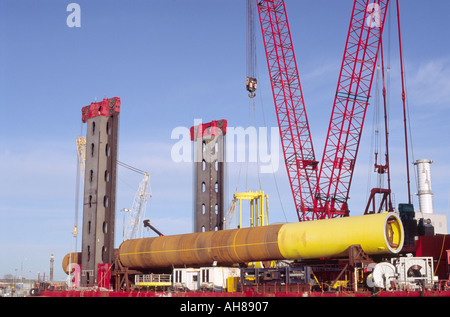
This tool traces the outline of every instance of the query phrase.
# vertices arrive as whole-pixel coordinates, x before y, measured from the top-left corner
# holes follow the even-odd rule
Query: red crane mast
[[[318,212],[320,219],[327,218],[333,218],[348,215],[348,204],[349,192],[363,128],[377,61],[389,0],[378,0],[369,4],[368,0],[355,0],[342,64],[324,151],[320,169],[319,180],[316,193],[316,199],[323,201],[323,206]]]
[[[293,196],[298,215],[300,221],[304,221],[314,217],[313,197],[317,181],[317,163],[315,155],[299,76],[284,0],[257,0],[260,20],[273,95],[279,127],[285,162]]]
[[[315,156],[291,35],[284,0],[257,0],[258,9],[275,105],[286,166],[299,221],[305,221],[339,217],[348,215],[347,201],[369,98],[389,0],[375,0],[372,4],[367,0],[355,0],[331,118],[320,170]]]

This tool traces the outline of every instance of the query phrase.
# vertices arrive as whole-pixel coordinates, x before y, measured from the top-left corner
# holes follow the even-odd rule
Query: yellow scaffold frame
[[[235,193],[233,197],[234,197],[235,202],[239,201],[239,226],[237,226],[237,220],[236,211],[237,203],[234,204],[234,216],[235,228],[242,228],[242,200],[246,200],[250,201],[250,227],[263,226],[267,226],[269,222],[268,215],[268,195],[264,194],[264,191],[255,192],[251,191],[241,193]]]

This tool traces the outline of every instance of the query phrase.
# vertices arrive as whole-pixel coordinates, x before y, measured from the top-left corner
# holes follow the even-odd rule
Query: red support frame
[[[259,14],[269,72],[277,118],[278,122],[286,167],[299,220],[303,221],[315,219],[313,197],[317,181],[317,162],[315,156],[301,85],[284,2],[283,0],[256,0]]]
[[[317,210],[318,219],[331,218],[346,216],[349,212],[347,202],[357,156],[367,108],[369,104],[369,99],[383,31],[389,0],[377,0],[369,5],[369,0],[355,0],[339,79],[321,165],[318,184],[315,198],[322,202],[323,207]]]
[[[101,263],[97,264],[97,286],[100,288],[110,289],[111,287],[110,283],[111,279],[111,264],[109,263]]]
[[[220,133],[225,134],[226,134],[227,126],[227,120],[223,119],[222,120],[212,121],[208,123],[203,123],[198,126],[194,126],[190,128],[190,135],[191,141],[196,141],[198,137],[199,138],[200,138],[212,135],[216,135]]]
[[[115,113],[120,113],[120,107],[121,101],[119,97],[115,97],[110,99],[105,98],[100,102],[92,103],[88,106],[82,107],[82,123],[86,123],[88,119],[102,115],[103,116],[111,116]]]

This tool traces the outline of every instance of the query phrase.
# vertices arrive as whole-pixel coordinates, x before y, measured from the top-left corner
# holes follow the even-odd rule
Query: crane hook
[[[249,91],[248,97],[253,98],[256,96],[255,92],[257,89],[257,81],[256,79],[251,77],[247,77],[246,80],[246,90]]]

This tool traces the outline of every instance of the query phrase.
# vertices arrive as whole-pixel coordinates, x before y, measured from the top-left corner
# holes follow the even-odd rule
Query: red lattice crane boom
[[[258,1],[258,8],[272,89],[286,166],[295,204],[300,222],[314,216],[309,214],[314,211],[313,204],[313,197],[317,181],[317,165],[307,117],[297,65],[284,2],[283,0],[264,0]]]
[[[341,69],[320,170],[316,160],[299,77],[284,0],[257,0],[258,9],[277,116],[286,166],[299,220],[304,221],[339,217],[348,215],[347,201],[371,89],[389,0],[355,0]]]
[[[320,218],[331,218],[348,215],[348,210],[347,202],[357,156],[367,108],[369,101],[384,25],[389,0],[379,0],[371,3],[367,0],[355,0],[342,64],[324,151],[319,176],[319,180],[316,193],[316,199],[321,200],[323,206],[320,211]]]

